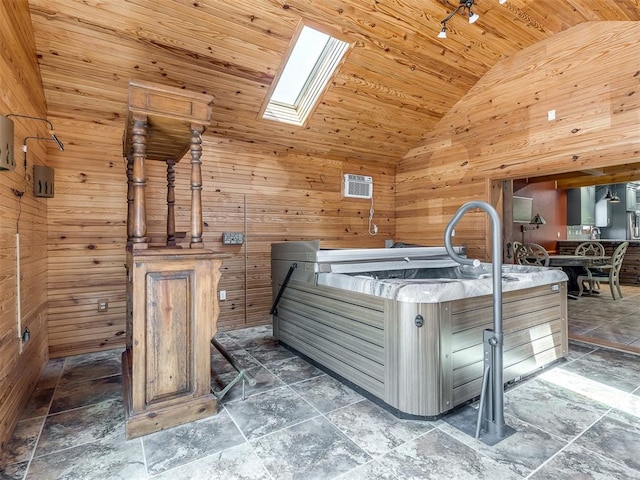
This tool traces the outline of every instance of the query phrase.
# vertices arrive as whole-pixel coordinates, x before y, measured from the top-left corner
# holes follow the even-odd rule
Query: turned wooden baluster
[[[126,171],[127,181],[127,245],[130,245],[132,243],[133,235],[133,182],[132,178],[133,172],[133,159],[130,153],[127,157]]]
[[[166,160],[167,166],[167,246],[176,246],[175,233],[175,178],[175,168],[176,161],[173,159]]]
[[[133,203],[132,234],[133,248],[146,248],[147,244],[146,207],[145,191],[146,183],[145,160],[146,153],[147,117],[144,115],[133,115],[134,120],[132,132],[133,162],[132,169]]]
[[[201,160],[202,150],[202,144],[201,135],[204,130],[203,125],[191,125],[191,144],[190,148],[191,156],[191,189],[192,193],[191,198],[191,237],[190,248],[204,248],[202,236],[203,225],[201,192],[202,188]]]

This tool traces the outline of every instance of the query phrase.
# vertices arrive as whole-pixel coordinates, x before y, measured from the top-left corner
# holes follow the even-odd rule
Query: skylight
[[[314,107],[348,48],[349,44],[306,26],[301,31],[275,87],[263,114],[263,118],[299,125],[303,125]]]

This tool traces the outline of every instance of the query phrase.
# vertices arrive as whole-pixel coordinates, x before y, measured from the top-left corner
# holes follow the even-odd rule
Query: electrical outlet
[[[108,300],[104,299],[100,299],[99,301],[98,299],[98,311],[100,312],[104,312],[108,311]]]
[[[223,232],[222,237],[222,241],[224,245],[242,245],[244,242],[244,234],[241,232]]]
[[[220,290],[219,293],[219,300],[223,301],[226,300],[226,291],[224,290]]]

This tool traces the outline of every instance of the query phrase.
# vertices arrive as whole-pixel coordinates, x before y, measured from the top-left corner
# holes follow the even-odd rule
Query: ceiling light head
[[[441,22],[442,27],[440,32],[438,34],[438,38],[447,38],[446,31],[446,24],[458,11],[462,9],[466,10],[466,15],[470,24],[474,23],[481,17],[477,14],[472,12],[471,9],[474,6],[475,0],[460,0],[459,5],[444,18]],[[502,4],[506,3],[506,0],[499,0],[499,3]]]

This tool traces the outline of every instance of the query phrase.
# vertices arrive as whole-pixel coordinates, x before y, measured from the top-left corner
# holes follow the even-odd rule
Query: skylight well
[[[349,44],[306,26],[304,26],[300,32],[292,51],[273,91],[263,114],[263,118],[303,126],[347,50]]]

